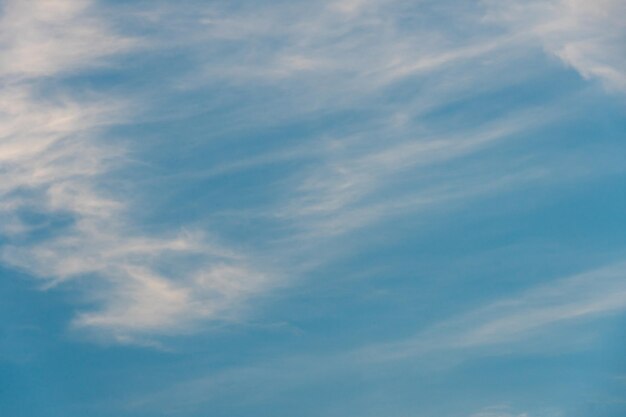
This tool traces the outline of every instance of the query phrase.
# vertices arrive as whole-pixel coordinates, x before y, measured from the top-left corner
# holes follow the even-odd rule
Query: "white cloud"
[[[84,290],[90,308],[77,316],[73,324],[121,342],[137,341],[145,336],[179,331],[202,319],[224,319],[241,300],[264,285],[262,275],[248,268],[244,257],[205,240],[200,232],[175,232],[162,235],[143,233],[133,220],[134,205],[122,198],[105,180],[112,170],[124,162],[124,150],[117,145],[106,144],[102,138],[106,127],[125,121],[132,114],[130,101],[102,93],[79,91],[70,87],[60,87],[54,80],[109,63],[116,55],[140,44],[136,39],[117,34],[99,17],[96,5],[86,0],[18,0],[4,3],[0,35],[0,79],[3,83],[0,93],[0,216],[4,241],[1,254],[3,262],[42,279],[46,287],[73,280]],[[29,212],[40,220],[29,219]]]
[[[507,184],[515,175],[490,182],[474,177],[473,182],[445,179],[439,184],[416,183],[419,189],[390,201],[379,198],[390,184],[398,183],[406,173],[427,172],[424,168],[478,151],[545,120],[525,113],[457,130],[430,128],[419,118],[429,111],[502,84],[521,71],[510,71],[510,50],[525,43],[527,33],[539,37],[548,49],[587,76],[600,78],[613,88],[623,88],[622,56],[611,52],[624,32],[621,21],[614,19],[624,2],[606,0],[593,6],[581,1],[535,1],[525,6],[513,1],[489,5],[490,17],[513,26],[512,33],[495,35],[476,22],[481,10],[473,7],[469,16],[457,12],[431,19],[426,5],[422,13],[406,13],[406,2],[367,0],[340,0],[324,2],[298,2],[267,7],[253,3],[237,8],[219,8],[219,4],[191,3],[192,13],[147,13],[160,31],[152,45],[173,33],[165,44],[186,50],[202,68],[190,70],[186,84],[177,79],[178,86],[233,85],[237,88],[279,86],[276,102],[264,103],[261,109],[237,108],[247,123],[269,123],[324,112],[366,108],[370,98],[411,77],[422,77],[420,90],[413,100],[388,104],[376,112],[375,120],[335,140],[318,140],[306,145],[324,148],[315,168],[295,172],[279,215],[317,233],[330,235],[353,229],[388,214],[461,196],[473,195]],[[1,230],[8,240],[2,252],[4,262],[46,279],[48,285],[80,279],[98,309],[78,315],[76,326],[99,328],[125,341],[134,334],[172,332],[199,319],[228,317],[228,310],[268,283],[246,257],[210,243],[198,232],[145,233],[133,220],[137,207],[121,198],[104,180],[123,160],[125,150],[101,140],[104,129],[129,118],[133,100],[61,88],[51,80],[107,64],[147,42],[116,33],[89,0],[13,0],[5,2],[0,25],[0,80],[4,82],[0,95],[0,210]],[[28,211],[46,215],[47,223],[27,221],[23,214]],[[53,231],[53,235],[34,241],[29,233],[43,229]],[[60,225],[46,228],[57,219]],[[405,22],[408,15],[418,21]]]
[[[250,84],[288,85],[299,92],[299,98],[305,92],[308,103],[299,103],[310,110],[312,105],[336,107],[343,103],[353,103],[356,99],[407,77],[434,72],[511,47],[516,41],[515,37],[486,35],[481,27],[476,25],[471,14],[480,12],[477,8],[462,8],[460,12],[436,16],[431,4],[408,4],[394,0],[330,0],[319,2],[305,2],[301,1],[263,5],[257,3],[245,4],[238,7],[221,7],[217,4],[199,8],[197,19],[184,18],[185,25],[194,27],[194,31],[186,31],[179,28],[174,32],[187,47],[193,45],[199,61],[205,60],[200,73],[195,71],[188,78],[189,86],[227,80],[235,85]],[[175,9],[163,13],[162,23],[167,25],[171,14],[176,14]],[[455,31],[449,31],[449,25],[455,25]]]
[[[626,23],[623,17],[626,13],[626,0],[567,0],[497,1],[487,0],[491,12],[489,17],[497,21],[507,22],[516,31],[530,34],[540,40],[548,52],[555,55],[568,65],[577,70],[583,77],[601,80],[607,89],[626,92],[626,56],[624,49],[626,42]]]
[[[521,80],[536,70],[534,65],[524,65],[531,44],[529,35],[520,31],[504,32],[483,19],[484,9],[475,5],[446,5],[445,14],[430,2],[409,5],[405,2],[368,0],[360,1],[291,2],[268,5],[253,3],[221,8],[219,4],[199,8],[196,20],[186,15],[178,19],[169,19],[170,14],[162,14],[162,24],[172,20],[195,28],[189,32],[177,27],[178,43],[190,48],[202,69],[189,71],[186,87],[208,87],[227,84],[249,98],[226,124],[248,124],[258,127],[338,112],[362,111],[372,118],[349,124],[347,131],[336,133],[331,130],[313,139],[295,136],[293,140],[316,155],[316,163],[293,173],[283,197],[270,212],[281,220],[292,221],[305,236],[335,236],[397,213],[496,190],[516,182],[537,178],[537,171],[502,173],[495,179],[468,175],[465,182],[453,178],[436,185],[419,179],[429,177],[429,167],[443,164],[455,158],[481,151],[503,139],[529,130],[547,121],[542,112],[552,116],[558,105],[529,111],[512,105],[510,113],[482,122],[475,119],[461,127],[430,127],[425,119],[429,113]],[[381,195],[403,181],[403,176],[412,176],[414,188],[380,199]],[[270,92],[258,102],[255,93],[265,88]],[[398,98],[385,96],[387,89],[393,89]],[[405,89],[416,89],[408,98],[404,99]]]
[[[527,37],[495,30],[482,20],[484,9],[476,6],[452,6],[443,13],[430,3],[408,4],[404,1],[354,1],[295,2],[266,5],[254,3],[231,7],[209,6],[199,9],[197,21],[184,16],[186,25],[197,24],[191,34],[178,28],[179,43],[192,47],[195,60],[202,62],[200,70],[189,71],[186,87],[203,87],[228,84],[250,99],[237,109],[236,122],[259,127],[344,111],[362,111],[372,118],[349,124],[347,131],[336,133],[331,130],[313,139],[293,138],[318,157],[315,164],[294,173],[283,198],[271,212],[282,220],[291,221],[307,235],[336,235],[373,222],[388,215],[459,197],[482,194],[489,188],[482,177],[463,183],[452,181],[437,188],[419,179],[429,177],[427,166],[440,165],[457,157],[481,151],[500,140],[537,126],[546,121],[541,112],[552,114],[554,109],[527,110],[515,108],[501,120],[473,121],[462,127],[432,127],[424,120],[427,113],[524,78],[533,66],[512,68],[527,51]],[[414,188],[401,196],[395,195],[382,201],[376,198],[401,181],[404,174],[414,176]],[[271,92],[257,103],[255,92],[266,88]],[[518,173],[507,178],[535,177],[535,173]],[[386,89],[396,89],[398,98],[386,97]],[[416,89],[410,98],[403,98],[406,89]],[[163,14],[162,22],[167,24],[169,14]]]
[[[3,57],[0,66],[1,76],[24,77],[38,77],[58,74],[62,72],[74,71],[105,63],[102,59],[112,54],[128,50],[138,43],[134,39],[117,35],[106,27],[105,23],[90,10],[94,6],[90,0],[11,0],[4,2],[2,18],[0,22],[0,47]]]

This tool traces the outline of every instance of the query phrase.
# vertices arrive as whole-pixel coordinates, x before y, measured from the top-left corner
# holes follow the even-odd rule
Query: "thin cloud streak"
[[[486,19],[503,24],[508,24],[512,31],[519,33],[527,33],[539,41],[548,53],[552,54],[577,71],[586,79],[599,79],[608,91],[626,92],[626,58],[623,50],[626,43],[626,24],[623,18],[626,13],[626,0],[600,0],[596,1],[574,0],[535,0],[523,2],[512,0],[499,1],[485,0],[489,12]]]
[[[357,355],[376,361],[398,360],[445,351],[451,352],[487,348],[500,345],[509,345],[523,344],[550,329],[555,330],[566,325],[586,320],[600,319],[607,316],[618,314],[626,310],[626,264],[618,263],[595,270],[536,286],[517,296],[501,300],[433,326],[421,332],[414,337],[404,341],[394,342],[365,348]]]
[[[486,150],[523,132],[527,133],[561,117],[561,111],[549,111],[543,108],[521,111],[475,126],[444,131],[425,132],[419,137],[403,139],[394,143],[378,143],[378,138],[387,132],[379,132],[352,140],[344,140],[329,149],[328,162],[320,167],[315,167],[296,187],[299,197],[277,215],[293,219],[311,234],[320,236],[342,234],[353,229],[396,214],[448,202],[452,200],[484,194],[488,189],[497,190],[503,178],[514,179],[513,173],[504,173],[496,179],[472,176],[467,173],[456,173],[464,179],[454,181],[455,173],[437,183],[429,174],[436,167],[444,167],[456,159]],[[412,176],[414,187],[409,190],[403,189],[392,199],[381,200],[375,196],[408,175]],[[537,173],[529,175],[527,179],[535,177]],[[525,175],[518,174],[519,181]]]

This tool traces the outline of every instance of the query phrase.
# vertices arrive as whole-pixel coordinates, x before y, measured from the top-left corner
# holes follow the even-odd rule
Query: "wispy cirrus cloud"
[[[219,3],[199,10],[195,19],[185,18],[184,22],[195,27],[191,34],[177,28],[180,41],[190,46],[198,66],[189,72],[180,86],[191,88],[221,89],[224,84],[250,98],[229,115],[229,124],[251,125],[262,128],[345,112],[356,113],[354,121],[342,124],[340,129],[329,128],[321,135],[292,138],[299,149],[309,148],[314,162],[292,171],[291,180],[280,184],[288,189],[276,206],[265,210],[306,230],[306,236],[336,235],[416,207],[431,206],[464,196],[485,194],[488,178],[473,178],[459,172],[468,182],[442,181],[439,188],[419,178],[430,176],[428,167],[441,167],[457,158],[474,154],[478,157],[491,148],[488,144],[472,147],[474,136],[497,136],[501,139],[530,133],[539,126],[565,116],[560,99],[536,109],[511,104],[506,114],[482,115],[465,124],[435,125],[428,117],[442,109],[498,91],[511,83],[527,82],[537,75],[536,67],[522,63],[536,60],[536,38],[531,29],[510,24],[509,16],[497,14],[495,6],[489,3],[470,6],[448,5],[458,13],[444,13],[432,3],[409,5],[393,1],[330,1],[318,3],[294,2],[289,4],[228,6]],[[525,172],[491,175],[498,178],[536,179],[543,167],[531,167]],[[546,14],[533,13],[533,7],[511,2],[509,6],[520,7],[537,20]],[[512,132],[498,132],[507,119],[518,126]],[[398,189],[398,195],[377,198],[391,189]],[[405,88],[415,88],[414,94],[402,93]],[[248,170],[251,165],[243,160],[239,165]],[[546,21],[554,23],[556,16],[546,16]],[[276,163],[271,155],[261,160]],[[494,147],[505,140],[493,140]]]
[[[623,51],[626,40],[626,24],[622,17],[626,12],[626,3],[622,0],[601,0],[592,2],[583,0],[534,0],[529,2],[509,1],[485,1],[491,11],[487,16],[495,21],[511,25],[512,31],[530,34],[542,43],[547,52],[554,55],[576,70],[585,78],[600,80],[607,89],[622,92],[626,92],[626,60]]]
[[[594,355],[606,353],[605,331],[626,315],[626,270],[619,217],[624,205],[618,191],[624,178],[621,110],[606,92],[625,92],[623,0],[511,0],[451,1],[349,0],[224,1],[0,0],[0,264],[30,277],[44,291],[71,291],[71,306],[24,306],[25,302],[58,298],[24,293],[21,283],[0,288],[9,295],[7,342],[0,356],[21,359],[24,345],[41,359],[18,364],[18,373],[59,377],[59,392],[34,402],[21,385],[0,395],[20,397],[38,415],[47,408],[87,415],[185,414],[270,415],[341,416],[422,415],[484,417],[562,417],[585,401],[578,394],[599,380]],[[69,312],[71,329],[101,342],[177,348],[175,356],[125,349],[104,349],[71,342],[57,333],[57,320]],[[81,398],[70,395],[85,376],[97,376],[102,383],[78,388]],[[227,331],[214,332],[215,324],[228,323]],[[87,367],[79,359],[93,357]]]
[[[409,5],[404,2],[371,0],[279,3],[275,5],[188,1],[183,9],[160,2],[132,14],[148,27],[146,39],[124,35],[108,13],[98,13],[103,4],[86,0],[7,1],[2,15],[0,75],[5,84],[0,94],[2,183],[3,261],[46,279],[49,285],[80,278],[97,309],[78,315],[77,326],[97,328],[122,340],[134,334],[174,332],[202,319],[227,317],[229,309],[267,285],[266,278],[247,256],[209,241],[205,232],[183,224],[182,231],[148,232],[136,220],[142,204],[122,196],[108,180],[125,161],[123,145],[106,142],[107,128],[128,121],[145,104],[101,90],[86,92],[56,81],[112,65],[146,45],[167,54],[176,49],[186,64],[165,75],[146,72],[160,83],[159,94],[181,94],[198,89],[207,95],[207,104],[223,108],[220,128],[257,130],[312,119],[349,114],[345,121],[320,133],[293,138],[297,145],[273,144],[275,152],[242,158],[225,153],[218,166],[202,167],[210,176],[306,158],[304,166],[291,168],[279,182],[268,187],[271,203],[247,210],[265,215],[283,226],[282,234],[266,238],[269,242],[300,239],[304,251],[334,237],[393,216],[477,197],[542,177],[543,168],[529,165],[513,173],[504,161],[498,172],[480,173],[450,165],[461,158],[479,158],[509,140],[563,117],[555,103],[538,108],[515,104],[489,115],[479,114],[462,122],[441,123],[433,114],[536,76],[538,69],[519,70],[519,64],[533,54],[535,38],[584,74],[600,77],[612,86],[621,86],[619,58],[607,62],[589,54],[588,42],[599,42],[605,52],[616,46],[622,26],[605,9],[621,8],[619,1],[606,1],[606,7],[591,8],[577,1],[457,5],[451,14],[431,2]],[[268,257],[283,262],[285,248],[274,246]],[[591,18],[586,32],[574,25]],[[180,172],[180,178],[195,178],[191,172]],[[585,41],[570,41],[572,32]],[[317,258],[317,251],[301,257]]]
[[[505,298],[428,328],[408,340],[375,346],[363,350],[364,357],[369,357],[375,360],[395,360],[404,358],[417,357],[434,353],[487,349],[499,346],[524,346],[548,332],[555,332],[569,325],[587,321],[591,321],[622,313],[626,310],[626,286],[624,278],[626,271],[626,264],[618,263],[533,287],[515,297]],[[551,342],[559,343],[558,339]]]
[[[185,231],[159,235],[143,232],[133,221],[132,211],[139,209],[119,193],[106,178],[127,161],[121,144],[106,144],[105,133],[108,127],[128,121],[133,100],[98,91],[88,91],[61,85],[58,81],[110,63],[123,53],[130,53],[141,44],[140,40],[115,32],[108,22],[99,17],[99,4],[84,0],[7,1],[3,9],[0,47],[3,58],[0,70],[3,86],[0,92],[0,171],[3,180],[0,186],[3,245],[1,254],[3,262],[42,279],[46,288],[69,281],[78,282],[85,292],[89,309],[78,315],[74,322],[77,327],[96,330],[95,334],[121,342],[136,341],[147,335],[177,332],[200,319],[223,317],[231,307],[261,286],[262,275],[247,268],[243,256],[206,242],[201,231]]]
[[[483,27],[479,18],[483,10],[479,7],[467,7],[457,14],[441,14],[433,4],[409,5],[394,1],[327,1],[319,3],[301,2],[271,4],[242,4],[235,7],[220,3],[199,9],[194,17],[171,10],[179,18],[169,19],[170,14],[163,13],[161,20],[192,53],[198,65],[189,70],[179,87],[222,91],[224,84],[249,98],[228,115],[225,124],[264,128],[347,112],[356,112],[355,120],[318,135],[292,138],[298,150],[307,149],[312,157],[303,169],[294,170],[281,185],[285,191],[275,206],[265,210],[283,221],[304,229],[307,236],[335,235],[372,223],[393,213],[410,211],[412,207],[446,201],[461,194],[454,184],[441,184],[440,188],[420,182],[419,167],[445,164],[457,157],[471,154],[487,145],[543,123],[546,118],[527,109],[511,109],[505,120],[487,120],[471,125],[451,127],[431,126],[427,119],[430,113],[468,98],[496,90],[513,79],[530,75],[509,71],[512,47],[518,45],[525,54],[522,37]],[[415,175],[414,188],[393,198],[386,207],[377,197],[382,190],[396,186],[401,175]],[[415,83],[416,94],[392,96],[404,83]],[[275,163],[277,158],[271,156],[265,158],[251,157],[248,161]],[[249,169],[251,165],[244,160],[229,166]],[[455,26],[457,31],[448,31],[440,20]],[[482,178],[472,184],[481,186],[476,195],[484,191]],[[471,184],[460,185],[466,192]],[[285,154],[280,148],[275,154]]]
[[[233,367],[165,386],[155,392],[129,400],[125,405],[128,409],[139,410],[163,409],[177,413],[193,412],[209,402],[219,402],[223,398],[234,398],[251,391],[250,404],[260,404],[290,388],[331,381],[339,375],[366,380],[368,374],[372,378],[384,378],[385,370],[395,363],[401,365],[400,376],[413,372],[430,375],[438,374],[476,357],[529,355],[552,355],[556,349],[561,354],[577,348],[581,338],[585,344],[596,336],[592,327],[609,317],[623,314],[626,309],[626,265],[622,262],[535,285],[515,295],[505,296],[449,319],[436,322],[410,338],[385,342],[376,341],[355,348],[323,353],[310,352],[256,361],[239,367]],[[560,408],[542,405],[526,412],[518,411],[507,405],[488,406],[472,413],[465,410],[463,415],[474,417],[557,417],[564,415]],[[463,401],[453,403],[462,408]],[[460,415],[458,411],[448,415]],[[359,393],[364,388],[359,384]]]
[[[387,217],[409,212],[414,212],[458,200],[465,200],[511,186],[517,182],[531,181],[542,177],[540,170],[530,168],[516,172],[508,172],[497,178],[471,173],[471,169],[449,168],[455,161],[473,154],[478,154],[509,140],[523,132],[527,133],[558,118],[561,113],[542,108],[518,110],[512,114],[462,128],[444,129],[415,129],[414,137],[401,135],[399,140],[379,141],[388,132],[378,130],[373,133],[330,143],[327,148],[328,159],[324,164],[309,171],[295,187],[297,197],[280,214],[297,222],[310,234],[318,236],[339,235]],[[435,175],[443,169],[447,175]],[[385,199],[377,198],[381,194],[387,194]],[[407,176],[412,178],[407,189]]]
[[[3,77],[11,77],[20,79],[38,77],[55,76],[105,64],[106,58],[118,53],[127,51],[137,45],[138,40],[120,35],[111,30],[107,23],[97,16],[94,3],[89,0],[27,0],[23,1],[7,0],[3,5],[0,35],[3,58],[0,71]]]
[[[248,86],[255,89],[265,85],[289,89],[294,93],[277,95],[281,99],[293,98],[298,101],[298,107],[289,109],[287,114],[293,117],[302,112],[325,111],[351,106],[386,87],[408,78],[458,67],[490,54],[498,55],[522,40],[515,34],[494,32],[480,25],[481,7],[461,7],[456,14],[440,14],[432,4],[411,5],[393,0],[339,1],[329,0],[316,3],[300,1],[268,5],[258,4],[241,4],[235,7],[220,3],[199,8],[195,18],[184,17],[169,23],[181,41],[194,50],[200,68],[194,68],[186,79],[191,86],[227,81],[234,87]],[[167,24],[167,16],[176,10],[163,11],[162,21]],[[448,31],[443,23],[456,25],[457,31]],[[180,29],[180,24],[191,25],[194,31]]]

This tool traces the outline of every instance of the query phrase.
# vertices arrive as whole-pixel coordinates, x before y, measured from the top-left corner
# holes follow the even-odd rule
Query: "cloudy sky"
[[[626,0],[0,0],[0,415],[10,417],[251,417],[624,417],[626,405]]]

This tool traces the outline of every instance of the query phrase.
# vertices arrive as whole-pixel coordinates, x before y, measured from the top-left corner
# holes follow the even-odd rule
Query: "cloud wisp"
[[[525,3],[513,0],[501,1],[485,1],[490,11],[487,17],[498,22],[507,24],[516,32],[526,32],[540,41],[547,52],[557,57],[580,73],[584,78],[600,80],[609,91],[626,92],[626,58],[623,50],[626,43],[626,24],[623,17],[626,13],[626,2],[622,0],[600,0],[596,1],[574,0],[533,0]]]
[[[379,345],[364,349],[358,354],[375,361],[398,360],[404,358],[417,357],[433,353],[463,351],[511,345],[522,345],[559,328],[579,322],[590,321],[621,313],[626,310],[626,264],[619,263],[577,275],[557,280],[531,288],[518,296],[503,299],[428,328],[408,340]]]
[[[122,146],[105,142],[107,127],[128,121],[132,99],[123,99],[103,91],[87,91],[63,85],[60,81],[107,64],[123,53],[129,53],[140,46],[141,41],[117,33],[99,17],[99,5],[87,0],[7,1],[2,14],[1,52],[3,56],[0,73],[3,86],[0,92],[0,172],[3,179],[0,185],[2,229],[2,262],[43,279],[45,289],[71,280],[86,292],[88,309],[76,317],[73,324],[120,342],[135,341],[153,334],[179,332],[200,319],[224,319],[235,304],[262,286],[263,276],[249,269],[243,256],[206,241],[201,231],[185,230],[162,235],[144,232],[133,221],[132,211],[137,209],[118,195],[106,178],[126,160]]]

